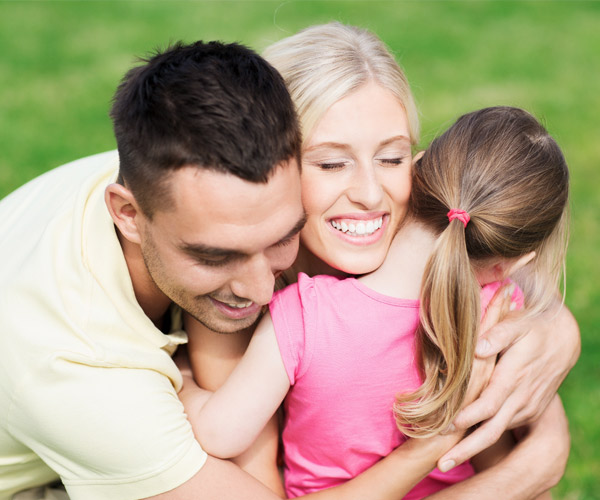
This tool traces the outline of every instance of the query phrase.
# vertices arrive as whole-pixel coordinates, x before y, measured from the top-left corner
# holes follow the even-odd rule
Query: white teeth
[[[229,307],[234,308],[240,309],[250,307],[253,303],[253,301],[249,301],[246,303],[226,303]]]
[[[351,236],[367,236],[374,233],[377,230],[382,227],[383,221],[383,217],[379,217],[379,218],[371,220],[367,222],[358,222],[354,223],[350,222],[339,222],[331,219],[330,224],[336,229]]]

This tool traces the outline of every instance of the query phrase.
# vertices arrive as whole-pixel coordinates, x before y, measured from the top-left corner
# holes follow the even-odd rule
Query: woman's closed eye
[[[333,162],[319,162],[318,165],[321,169],[326,170],[335,170],[340,169],[346,166],[348,162],[340,161],[337,161]]]
[[[399,157],[379,158],[378,159],[378,160],[382,165],[390,167],[395,167],[401,165],[406,162],[407,156],[397,156]]]
[[[317,168],[321,170],[327,171],[336,170],[342,169],[348,166],[351,162],[350,160],[341,158],[329,158],[327,159],[318,159],[314,160],[310,159],[305,159],[303,163]]]

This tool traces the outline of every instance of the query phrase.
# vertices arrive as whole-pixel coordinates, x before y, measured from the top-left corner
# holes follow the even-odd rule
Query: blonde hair
[[[371,32],[354,26],[343,25],[337,21],[327,24],[312,26],[269,46],[262,54],[282,75],[295,104],[305,141],[326,111],[339,100],[371,81],[376,82],[393,93],[403,105],[408,117],[411,143],[416,144],[419,139],[419,123],[416,105],[407,80],[402,70],[383,42]]]
[[[569,174],[565,160],[559,146],[535,118],[523,110],[508,106],[483,109],[463,116],[445,133],[434,141],[414,167],[410,209],[414,217],[439,236],[424,273],[421,294],[421,320],[417,338],[423,385],[413,393],[397,396],[395,412],[398,425],[408,436],[426,436],[434,434],[447,427],[458,413],[468,386],[480,321],[480,287],[475,275],[476,269],[501,258],[516,258],[535,250],[536,258],[517,279],[525,294],[527,309],[535,313],[545,309],[555,298],[558,283],[563,272],[567,238]],[[467,211],[471,218],[466,226],[459,220],[449,221],[447,214],[451,208]]]

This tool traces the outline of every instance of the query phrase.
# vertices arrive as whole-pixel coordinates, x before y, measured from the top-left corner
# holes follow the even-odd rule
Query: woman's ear
[[[113,183],[106,187],[105,192],[105,202],[112,219],[121,234],[128,240],[134,243],[141,244],[141,239],[138,225],[139,218],[142,214],[131,191],[121,184]]]

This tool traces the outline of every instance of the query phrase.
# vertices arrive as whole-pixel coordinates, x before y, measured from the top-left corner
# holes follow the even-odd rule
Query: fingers
[[[474,360],[469,384],[463,405],[469,405],[478,398],[489,382],[494,370],[495,364],[495,358],[493,357],[482,359],[475,358]]]
[[[438,467],[443,473],[471,458],[496,443],[506,429],[514,410],[508,406],[504,406],[494,417],[483,424],[460,442],[438,460]]]
[[[529,321],[521,317],[506,318],[501,322],[494,325],[479,339],[476,349],[476,356],[481,357],[487,357],[498,354],[510,347],[517,341],[527,334],[529,330]]]
[[[495,340],[496,334],[494,334],[495,329],[502,324],[501,322],[511,310],[511,298],[514,291],[515,284],[511,283],[501,287],[496,293],[487,307],[481,323],[480,334],[480,338],[476,350],[477,357],[486,357],[498,354],[503,349],[498,349],[499,342]],[[489,338],[491,333],[492,339]],[[495,341],[492,344],[491,340]]]
[[[556,394],[548,391],[542,391],[539,386],[529,398],[525,394],[523,398],[523,405],[515,414],[509,424],[509,428],[513,428],[527,424],[539,419],[544,412],[550,402]]]
[[[456,428],[461,429],[467,429],[483,421],[488,420],[496,415],[504,404],[511,393],[511,388],[497,384],[490,383],[483,391],[477,400],[471,403],[459,412],[453,423]]]

